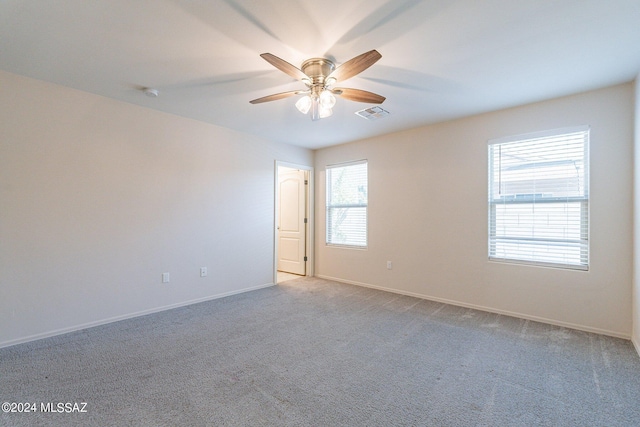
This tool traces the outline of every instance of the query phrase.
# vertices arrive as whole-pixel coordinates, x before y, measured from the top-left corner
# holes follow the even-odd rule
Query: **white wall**
[[[472,307],[628,338],[631,334],[633,134],[633,85],[627,84],[430,126],[316,151],[316,275]],[[488,139],[576,125],[591,125],[590,271],[586,272],[489,262],[487,258],[487,143]],[[369,159],[369,246],[367,250],[343,249],[325,246],[325,165],[360,159]],[[393,261],[393,270],[386,270],[386,260]]]
[[[124,317],[272,284],[273,280],[274,222],[274,169],[276,160],[312,166],[313,151],[277,144],[210,125],[0,71],[0,347]],[[161,272],[171,272],[171,283],[161,284]],[[198,277],[201,265],[209,268],[208,278]]]
[[[634,231],[634,267],[632,313],[633,323],[632,341],[640,355],[640,73],[635,80],[635,107],[634,111],[635,115],[635,131],[634,154]]]

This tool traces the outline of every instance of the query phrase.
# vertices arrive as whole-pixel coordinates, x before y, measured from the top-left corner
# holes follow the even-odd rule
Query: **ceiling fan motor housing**
[[[326,77],[330,75],[335,69],[335,64],[330,60],[323,58],[311,58],[302,63],[301,69],[310,79],[309,86],[324,86]]]

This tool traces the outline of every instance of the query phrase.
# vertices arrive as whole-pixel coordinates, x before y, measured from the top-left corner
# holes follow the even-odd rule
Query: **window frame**
[[[325,242],[326,246],[353,249],[366,250],[369,244],[368,221],[368,194],[369,188],[368,159],[357,160],[326,165],[325,170]],[[341,204],[339,203],[331,204],[331,169],[343,168],[351,166],[362,165],[363,163],[366,167],[366,203],[355,203]],[[331,210],[341,208],[365,208],[364,241],[364,245],[336,242],[330,240],[330,232],[332,228],[330,224],[331,218]]]
[[[488,140],[488,255],[490,261],[575,270],[588,271],[590,267],[590,132],[590,126],[576,126]],[[584,133],[582,146],[583,178],[578,177],[580,183],[584,184],[581,196],[567,196],[555,197],[536,194],[532,196],[520,199],[516,196],[511,199],[497,199],[493,193],[494,178],[495,174],[503,172],[502,165],[495,169],[492,163],[493,148],[502,144],[521,143],[525,144],[533,141],[565,136]],[[497,206],[531,206],[534,212],[536,206],[542,206],[553,203],[562,204],[567,208],[572,204],[579,203],[579,239],[543,237],[532,236],[528,238],[516,235],[498,237],[497,233],[496,214]],[[513,253],[497,257],[496,246],[501,239],[503,243],[510,240],[531,245],[540,244],[549,247],[556,245],[560,246],[573,244],[580,248],[579,262],[575,263],[564,260],[551,261],[536,259],[535,255],[527,259],[524,255],[517,257]]]

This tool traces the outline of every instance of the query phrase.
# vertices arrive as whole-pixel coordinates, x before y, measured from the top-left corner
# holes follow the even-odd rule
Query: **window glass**
[[[344,164],[327,166],[326,171],[326,244],[360,247],[367,247],[367,205],[368,201],[367,164],[366,160]]]
[[[589,129],[584,127],[489,141],[489,258],[493,260],[516,261],[569,268],[588,269],[589,257],[589,232],[588,153]]]

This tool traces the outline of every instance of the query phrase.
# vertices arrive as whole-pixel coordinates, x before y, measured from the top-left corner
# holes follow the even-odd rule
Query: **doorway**
[[[311,182],[312,170],[308,167],[276,162],[275,220],[274,283],[304,276],[312,275],[311,250],[312,226],[311,215],[312,211]]]

